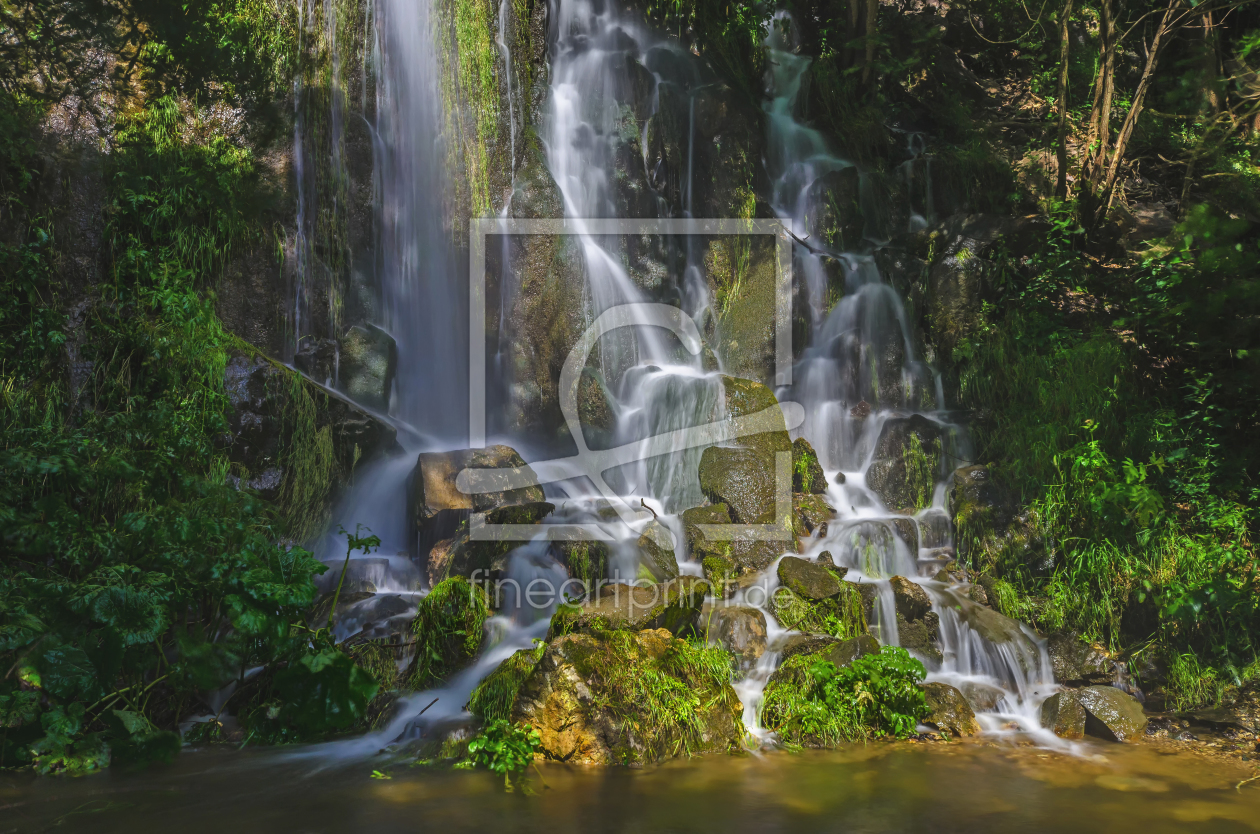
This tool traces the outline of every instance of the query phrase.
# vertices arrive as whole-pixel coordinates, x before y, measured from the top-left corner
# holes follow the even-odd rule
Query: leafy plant
[[[930,714],[924,694],[917,684],[924,679],[926,672],[922,664],[899,647],[884,646],[878,655],[866,655],[843,667],[837,667],[828,659],[817,660],[809,670],[815,681],[815,697],[836,712],[850,711],[860,723],[876,732],[905,738],[914,734],[917,722]]]
[[[469,758],[475,765],[484,767],[503,776],[505,787],[511,791],[513,778],[524,772],[533,761],[535,753],[541,746],[541,735],[529,725],[516,726],[504,719],[496,719],[484,728],[468,745]]]

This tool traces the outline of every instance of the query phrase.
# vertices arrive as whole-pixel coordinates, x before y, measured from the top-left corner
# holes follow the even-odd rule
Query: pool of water
[[[0,833],[58,831],[214,834],[358,832],[619,832],[1010,832],[1224,832],[1260,830],[1260,781],[1234,787],[1255,772],[1250,765],[1146,745],[1100,746],[1087,758],[977,743],[945,745],[869,745],[828,752],[695,759],[647,769],[546,767],[532,774],[523,790],[507,794],[500,779],[486,772],[396,768],[387,779],[373,778],[371,766],[324,768],[310,760],[275,751],[186,753],[172,766],[136,774],[111,772],[77,779],[0,775]]]

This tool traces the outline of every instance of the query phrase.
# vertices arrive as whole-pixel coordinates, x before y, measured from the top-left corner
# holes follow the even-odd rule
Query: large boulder
[[[895,603],[895,609],[900,645],[931,661],[940,662],[943,658],[939,643],[939,617],[932,609],[931,599],[920,585],[900,576],[895,576],[890,581]]]
[[[868,633],[868,622],[864,612],[863,599],[857,585],[849,582],[838,582],[838,594],[822,599],[811,599],[803,597],[785,586],[778,589],[771,596],[769,607],[776,620],[785,629],[816,634],[824,634],[843,639]]]
[[[767,645],[767,626],[764,614],[759,609],[748,607],[705,604],[701,609],[699,628],[708,641],[719,643],[734,656],[740,667],[745,672],[751,669],[765,652]]]
[[[792,445],[793,459],[793,493],[820,494],[826,493],[828,485],[825,475],[816,453],[812,446],[803,436],[795,440]]]
[[[730,683],[730,673],[716,674],[711,663],[701,662],[700,652],[721,652],[718,648],[700,649],[660,628],[636,632],[614,631],[598,635],[568,634],[549,641],[542,657],[521,686],[515,699],[512,720],[531,725],[541,736],[540,758],[577,764],[640,764],[678,755],[739,750],[742,739],[741,705]]]
[[[1133,697],[1111,686],[1090,686],[1079,690],[1078,697],[1087,714],[1085,732],[1092,736],[1121,742],[1141,739],[1147,723],[1147,718],[1140,703]]]
[[[947,219],[931,233],[936,254],[929,272],[928,315],[934,343],[943,356],[949,356],[957,345],[976,332],[983,322],[982,311],[984,302],[992,292],[992,267],[987,257],[994,244],[1016,225],[1015,221],[983,215],[957,215]]]
[[[772,430],[734,439],[728,445],[708,447],[702,455],[699,468],[700,487],[711,502],[726,504],[733,522],[743,524],[765,524],[775,521],[776,475],[776,453],[787,453],[790,457],[793,448],[781,414],[775,412],[769,421]],[[729,420],[776,408],[778,403],[772,391],[763,384],[750,380],[724,376],[722,380],[725,392],[725,418]]]
[[[1106,649],[1098,643],[1087,643],[1074,634],[1055,634],[1047,639],[1047,647],[1056,683],[1067,686],[1080,686],[1111,683],[1113,677],[1114,663]]]
[[[337,373],[338,387],[358,403],[380,412],[387,412],[398,359],[397,347],[394,339],[382,329],[373,325],[364,326],[354,325],[341,338]]]
[[[1141,739],[1148,721],[1141,705],[1131,696],[1111,686],[1090,686],[1077,690],[1065,690],[1054,694],[1043,703],[1041,713],[1041,724],[1063,738],[1078,739],[1086,735],[1108,740],[1121,742]]]
[[[765,570],[785,549],[793,549],[794,542],[761,541],[742,538],[726,539],[709,537],[702,525],[727,525],[733,523],[726,504],[714,504],[687,509],[681,514],[687,546],[693,560],[701,562],[706,577],[716,585],[729,586],[733,580]]]
[[[885,422],[876,445],[875,454],[866,474],[867,485],[889,509],[900,512],[910,512],[930,507],[942,458],[941,431],[939,425],[918,414],[907,417],[892,417]]]
[[[655,581],[664,581],[675,578],[680,574],[675,552],[673,534],[659,521],[654,520],[648,523],[636,542],[644,563],[652,573]]]
[[[957,737],[972,736],[980,733],[980,727],[970,704],[961,691],[950,685],[938,682],[919,684],[931,713],[922,722],[934,726],[940,731],[950,733]]]
[[[990,644],[1005,647],[1007,656],[1020,664],[1028,674],[1037,672],[1040,659],[1040,651],[1036,643],[1021,624],[987,607],[974,603],[969,600],[959,600],[957,609],[960,619],[973,631]]]
[[[813,601],[822,600],[836,596],[841,592],[840,581],[834,574],[823,565],[797,557],[786,556],[779,563],[777,571],[780,583],[802,598]]]
[[[575,633],[595,633],[620,629],[636,631],[648,629],[664,629],[674,634],[690,634],[698,631],[700,610],[710,590],[709,583],[696,577],[684,576],[665,582],[649,586],[607,585],[601,588],[600,595],[574,610],[562,609],[552,618],[551,636]]]
[[[456,487],[456,478],[463,469],[487,469],[528,470],[528,466],[514,449],[502,444],[481,448],[419,454],[412,479],[410,502],[410,519],[413,526],[416,558],[423,561],[437,542],[452,537],[466,524],[472,512],[485,512],[509,506],[544,503],[544,495],[540,485],[495,492],[466,494]]]

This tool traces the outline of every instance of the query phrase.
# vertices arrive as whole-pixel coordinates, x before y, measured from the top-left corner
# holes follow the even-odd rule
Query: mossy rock
[[[908,622],[900,613],[896,614],[900,645],[926,660],[939,663],[944,659],[939,644],[939,616],[934,612],[928,612],[923,618]]]
[[[735,439],[729,445],[709,447],[702,454],[699,469],[700,488],[712,503],[725,503],[733,522],[743,524],[766,523],[774,519],[776,487],[776,453],[792,453],[792,444],[780,413],[771,418],[772,430]],[[746,416],[770,409],[777,409],[778,401],[768,387],[752,380],[724,376],[725,410],[728,419]]]
[[[786,629],[828,635],[845,639],[869,632],[867,620],[863,610],[863,599],[856,585],[846,582],[839,582],[839,592],[834,596],[819,600],[809,600],[784,587],[777,589],[771,597],[770,608],[779,624]]]
[[[767,626],[765,615],[758,609],[745,606],[715,605],[705,604],[701,611],[700,628],[707,640],[723,646],[737,661],[741,670],[748,671],[755,665],[767,648]]]
[[[805,600],[818,601],[837,596],[841,593],[840,581],[826,566],[797,557],[785,556],[779,563],[777,571],[780,584]]]
[[[416,653],[406,676],[412,689],[425,689],[443,681],[452,673],[464,667],[480,653],[485,637],[484,625],[490,614],[489,602],[483,588],[457,576],[444,580],[420,601],[412,628],[416,638]]]
[[[722,579],[728,581],[764,570],[786,549],[795,549],[795,541],[780,542],[739,539],[709,539],[698,525],[719,524],[729,524],[733,521],[726,505],[719,503],[685,510],[681,515],[687,546],[692,559],[710,567],[705,567],[705,576],[715,583]]]
[[[947,684],[935,682],[919,684],[931,713],[922,723],[934,725],[938,730],[960,737],[977,735],[981,729],[970,704],[960,690]]]
[[[551,638],[574,633],[598,633],[614,630],[629,630],[664,629],[674,634],[692,634],[696,632],[700,610],[711,587],[709,583],[696,577],[684,576],[669,581],[644,587],[624,585],[609,585],[602,588],[598,597],[580,606],[564,607],[554,615],[549,634]]]
[[[382,329],[373,325],[364,326],[354,325],[340,339],[337,386],[354,400],[366,407],[382,412],[388,412],[389,400],[398,361],[398,353],[395,340]]]
[[[643,562],[652,573],[655,581],[665,581],[678,577],[679,573],[677,559],[673,546],[673,534],[659,522],[654,520],[646,526],[636,542]]]
[[[846,723],[813,697],[815,682],[810,670],[818,661],[827,660],[838,666],[850,665],[856,658],[881,651],[878,642],[867,634],[843,641],[833,641],[812,652],[799,652],[788,656],[770,678],[764,691],[761,721],[763,726],[778,733],[781,739],[790,744],[814,748],[832,747],[845,741],[863,738],[868,735],[868,728]]]
[[[609,565],[611,557],[611,551],[606,542],[584,541],[555,541],[553,545],[560,561],[565,565],[569,576],[579,581],[588,592],[594,591],[601,582],[609,578]]]
[[[730,682],[734,668],[731,656],[723,649],[678,639],[662,628],[636,632],[614,631],[597,634],[570,634],[551,640],[540,660],[519,690],[512,716],[514,722],[530,724],[541,736],[540,758],[577,764],[644,764],[676,756],[712,752],[731,752],[742,748],[741,704]]]
[[[792,445],[793,459],[793,493],[820,494],[827,492],[828,484],[823,469],[811,444],[805,438],[801,437],[795,440]]]
[[[810,535],[817,529],[836,517],[836,510],[830,506],[823,495],[797,493],[793,495],[793,521],[795,528],[795,532],[798,537],[805,537]]]
[[[473,690],[466,708],[487,723],[510,719],[521,686],[533,671],[544,653],[544,647],[538,646],[532,649],[520,649],[504,661]]]
[[[920,415],[913,415],[905,418],[891,418],[885,423],[876,446],[875,456],[866,473],[867,484],[890,510],[908,512],[925,508],[931,505],[942,458],[941,431],[937,424]]]

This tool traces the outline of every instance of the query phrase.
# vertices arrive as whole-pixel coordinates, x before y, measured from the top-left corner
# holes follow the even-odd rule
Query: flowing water
[[[772,184],[771,205],[795,240],[794,273],[809,298],[810,343],[800,347],[790,384],[777,389],[780,402],[800,404],[804,422],[788,424],[815,446],[831,485],[826,498],[839,511],[824,535],[807,542],[807,559],[827,549],[853,580],[872,583],[881,589],[873,625],[884,644],[899,644],[890,577],[903,576],[925,588],[940,619],[941,661],[928,661],[930,679],[989,694],[981,723],[994,734],[1015,733],[1047,745],[1065,746],[1038,726],[1038,707],[1054,686],[1046,650],[1026,627],[993,643],[971,627],[974,606],[962,585],[934,578],[953,550],[945,483],[953,467],[968,459],[967,432],[950,417],[937,373],[920,358],[902,300],[881,274],[870,251],[891,234],[920,228],[933,216],[930,191],[906,211],[907,229],[868,221],[864,241],[855,251],[836,251],[824,245],[808,219],[821,216],[828,176],[855,167],[795,115],[809,59],[792,52],[792,20],[782,13],[768,40],[766,169]],[[459,447],[466,370],[460,278],[442,222],[441,104],[428,3],[377,3],[374,16],[377,89],[376,152],[383,326],[398,339],[400,362],[390,414],[404,427],[405,455],[373,465],[339,511],[339,518],[367,523],[383,540],[378,593],[417,596],[417,579],[406,563],[405,483],[418,449]],[[714,315],[692,242],[685,241],[681,267],[653,294],[634,281],[623,239],[595,232],[587,221],[618,217],[618,180],[625,175],[625,119],[638,68],[652,77],[651,108],[658,108],[664,88],[688,98],[688,142],[675,208],[657,191],[651,209],[659,216],[692,211],[696,97],[707,85],[697,59],[609,4],[592,0],[556,0],[550,7],[550,91],[540,132],[567,217],[575,223],[585,275],[588,322],[619,305],[657,301],[670,293],[701,328]],[[704,364],[699,346],[661,327],[637,326],[610,331],[598,340],[598,368],[615,398],[614,442],[649,447],[650,438],[723,418],[723,396],[719,372]],[[551,522],[596,521],[613,540],[614,566],[624,576],[636,574],[632,543],[651,516],[639,506],[649,504],[680,540],[681,525],[673,514],[702,502],[696,470],[701,450],[679,443],[608,472],[607,485],[626,501],[610,520],[604,498],[587,479],[573,478],[546,486],[549,499],[562,506]],[[519,612],[499,621],[496,647],[442,691],[411,696],[386,728],[357,742],[337,746],[335,756],[364,755],[430,727],[458,723],[468,691],[507,654],[545,632],[545,623]],[[910,517],[892,512],[866,484],[882,433],[913,418],[939,432],[943,460],[930,504]],[[771,649],[738,685],[749,735],[770,746],[775,738],[759,726],[760,698],[779,656],[775,643],[786,636],[762,604],[778,585],[773,568],[733,602],[763,607],[771,630]],[[512,570],[544,578],[563,570],[537,542],[513,555]],[[865,172],[858,171],[866,217],[898,215],[877,210]],[[645,128],[630,144],[639,148],[646,182],[654,183]],[[827,286],[840,274],[843,297],[829,308]],[[505,438],[529,456],[535,437]],[[511,54],[501,34],[496,43],[507,67]],[[322,552],[330,562],[337,556],[334,536]],[[923,137],[909,136],[910,152],[921,153]],[[701,572],[680,553],[683,573]],[[509,10],[505,1],[498,10],[501,32]],[[518,114],[512,109],[509,128],[515,142]],[[914,159],[901,168],[908,179],[915,170]],[[419,715],[434,696],[442,705]]]

